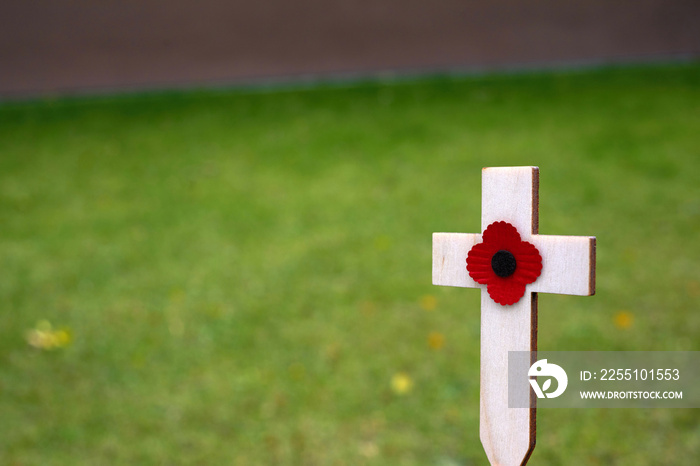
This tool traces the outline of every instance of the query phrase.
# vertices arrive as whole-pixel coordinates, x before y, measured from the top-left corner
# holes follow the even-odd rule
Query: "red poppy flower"
[[[542,269],[542,259],[540,253],[534,245],[528,242],[522,241],[520,235],[515,227],[509,223],[502,221],[491,223],[482,234],[482,242],[473,246],[467,257],[467,270],[471,278],[478,283],[487,285],[487,290],[491,298],[496,302],[502,305],[510,305],[518,302],[525,292],[525,286],[538,278]]]

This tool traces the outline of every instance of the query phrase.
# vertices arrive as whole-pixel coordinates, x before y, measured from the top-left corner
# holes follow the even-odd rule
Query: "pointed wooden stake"
[[[486,285],[478,284],[470,277],[466,267],[466,258],[472,247],[482,241],[482,234],[433,233],[433,285],[481,288],[480,438],[491,465],[525,465],[535,447],[535,408],[508,408],[508,351],[537,351],[537,292],[583,295],[593,295],[595,290],[595,237],[547,236],[538,234],[538,206],[539,172],[537,167],[503,167],[482,169],[482,232],[491,224],[498,221],[508,222],[516,228],[523,240],[532,243],[538,250],[542,258],[542,274],[532,283],[527,285],[525,294],[513,305],[503,305],[496,303],[486,290]],[[534,393],[530,394],[534,407]]]

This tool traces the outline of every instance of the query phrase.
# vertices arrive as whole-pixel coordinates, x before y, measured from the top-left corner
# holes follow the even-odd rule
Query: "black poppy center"
[[[515,257],[511,252],[504,250],[500,250],[494,254],[491,260],[491,265],[494,273],[500,277],[505,278],[512,275],[515,272],[517,263]]]

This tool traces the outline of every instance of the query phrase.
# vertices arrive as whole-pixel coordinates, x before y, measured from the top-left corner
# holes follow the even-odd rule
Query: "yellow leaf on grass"
[[[432,311],[436,309],[437,305],[437,299],[435,296],[431,295],[423,295],[420,300],[420,304],[421,308],[427,311]]]
[[[440,350],[444,345],[445,339],[444,335],[439,332],[433,331],[428,336],[428,345],[431,349],[436,350]]]
[[[626,329],[632,326],[634,318],[631,312],[627,311],[621,311],[616,314],[614,318],[614,322],[615,326],[621,329]]]
[[[392,377],[391,383],[391,387],[394,393],[401,395],[405,394],[411,391],[413,387],[413,381],[409,375],[404,372],[399,372]]]
[[[70,331],[64,328],[54,329],[51,323],[46,320],[41,320],[34,329],[29,330],[26,335],[26,339],[29,345],[36,348],[46,350],[51,350],[65,347],[69,345],[72,339]]]

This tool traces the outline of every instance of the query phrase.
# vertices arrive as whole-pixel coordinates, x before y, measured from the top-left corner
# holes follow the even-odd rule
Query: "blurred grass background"
[[[452,77],[261,91],[206,91],[50,100],[0,104],[0,463],[11,465],[95,464],[372,465],[486,465],[478,434],[479,292],[431,286],[431,232],[480,230],[480,169],[485,166],[539,165],[541,174],[540,233],[598,236],[597,295],[589,298],[540,295],[539,344],[541,350],[700,350],[700,64],[510,75]],[[538,411],[538,443],[530,464],[576,465],[695,465],[700,454],[699,410],[543,410]],[[59,332],[53,346],[33,337]]]

